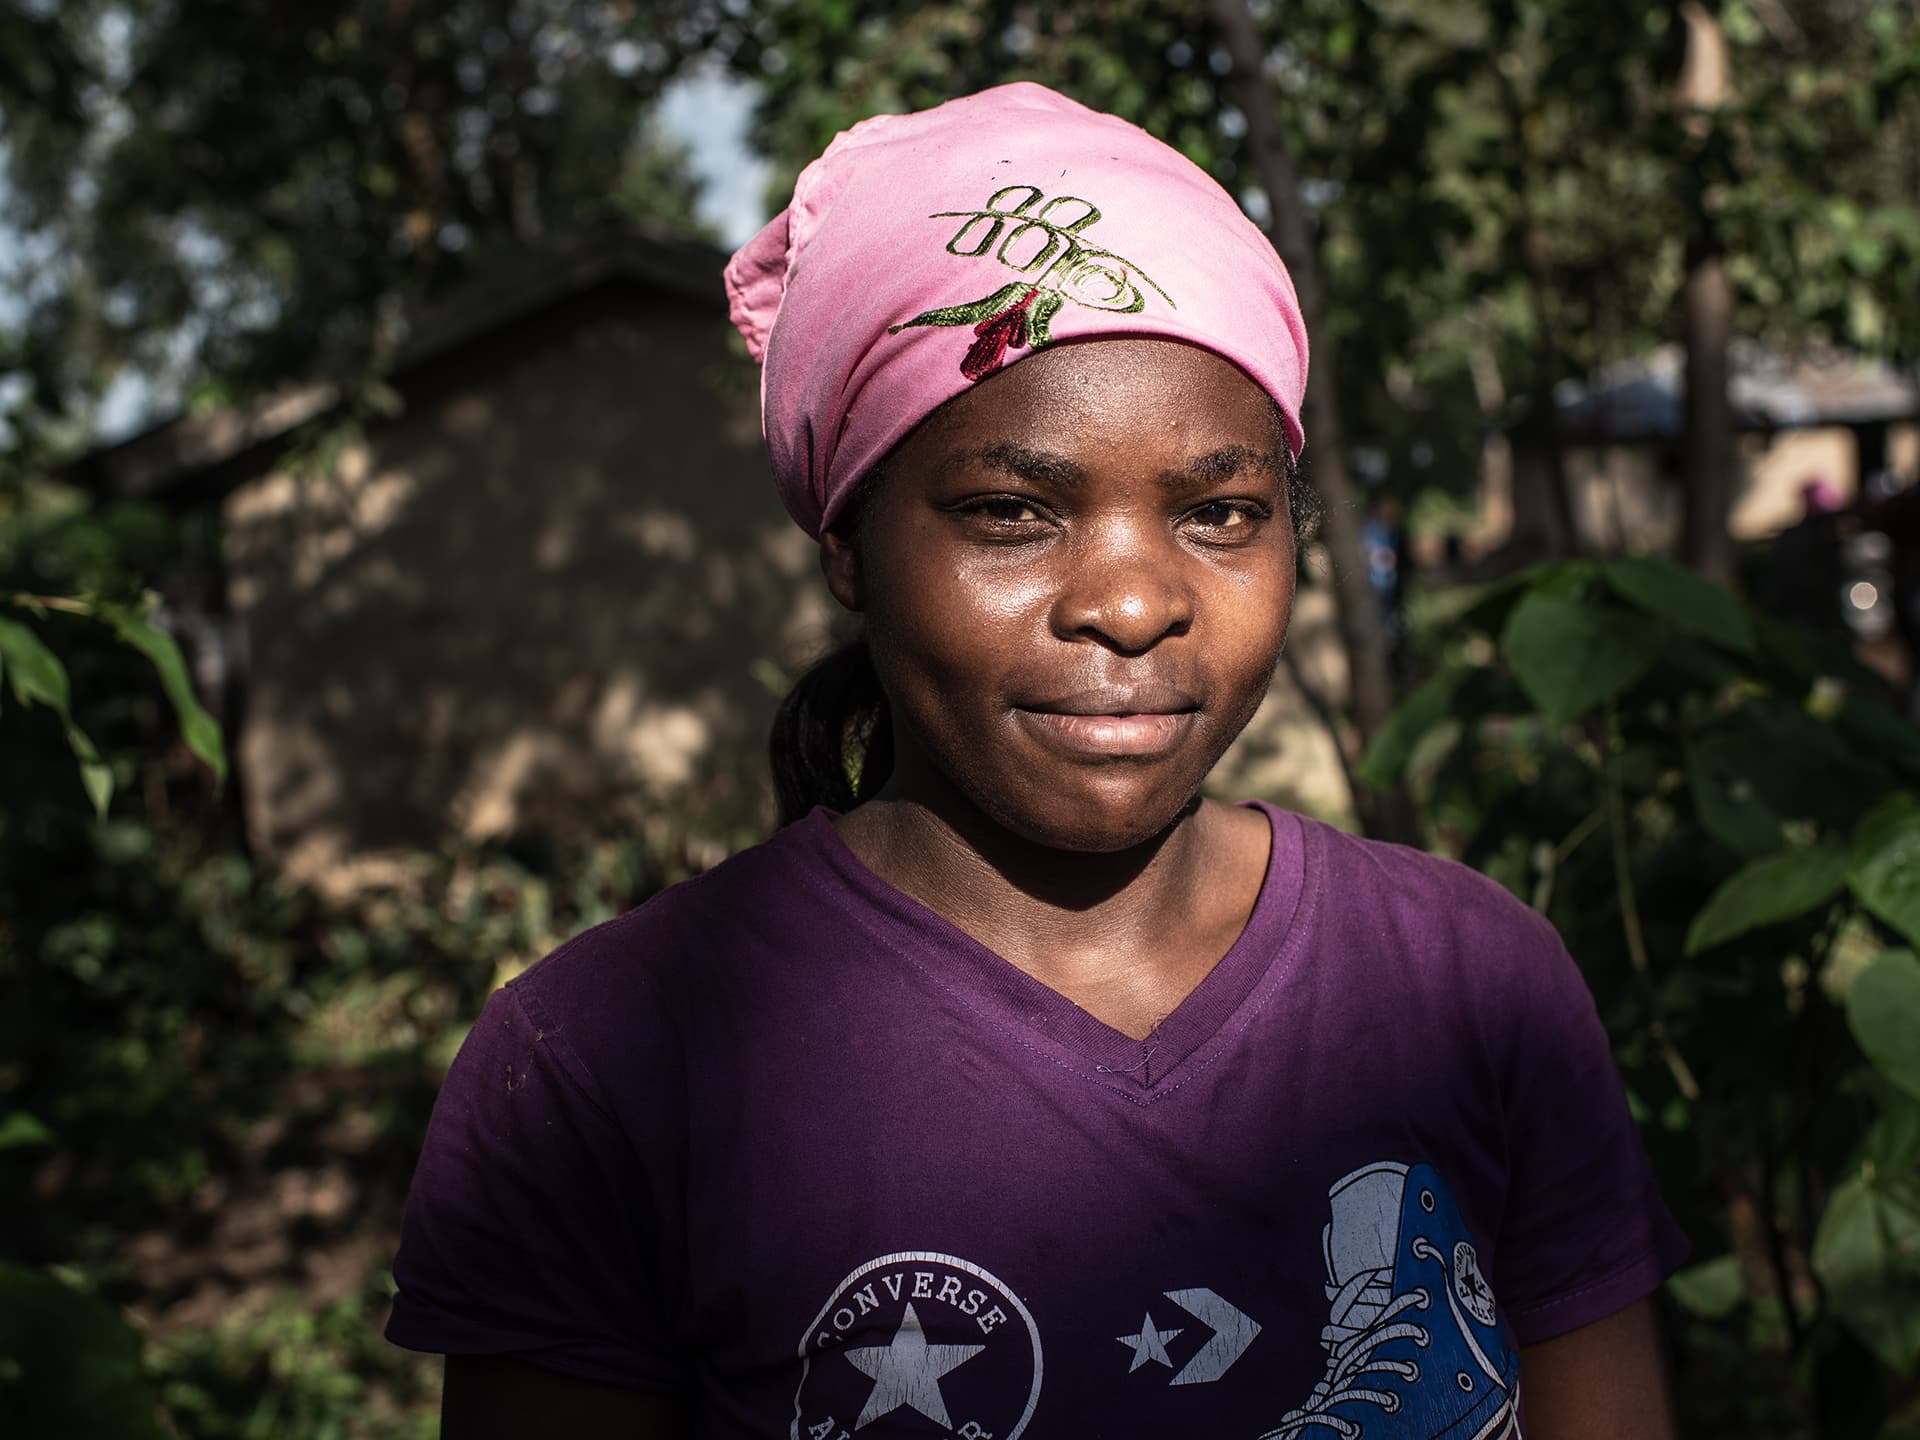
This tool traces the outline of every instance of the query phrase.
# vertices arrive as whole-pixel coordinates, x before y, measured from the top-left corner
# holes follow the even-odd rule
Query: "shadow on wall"
[[[373,429],[321,474],[274,472],[243,485],[226,501],[226,549],[237,650],[247,678],[247,713],[239,745],[253,842],[307,879],[366,851],[533,834],[566,837],[697,811],[715,836],[764,832],[769,814],[761,756],[780,681],[826,645],[836,616],[817,574],[813,545],[786,517],[771,489],[758,434],[755,373],[711,308],[611,284],[466,348],[409,387],[405,415]]]

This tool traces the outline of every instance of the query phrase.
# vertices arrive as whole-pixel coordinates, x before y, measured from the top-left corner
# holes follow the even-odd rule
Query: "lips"
[[[1091,688],[1050,699],[1019,703],[1018,708],[1044,713],[1072,716],[1117,716],[1172,715],[1197,710],[1198,702],[1191,694],[1172,684],[1153,682],[1133,685],[1115,685]]]
[[[1024,726],[1056,748],[1092,758],[1153,758],[1175,749],[1195,722],[1199,705],[1192,696],[1174,685],[1152,684],[1098,687],[1016,706],[1013,713]]]

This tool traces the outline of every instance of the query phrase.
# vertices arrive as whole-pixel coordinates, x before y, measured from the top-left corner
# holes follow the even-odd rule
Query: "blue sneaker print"
[[[1344,1176],[1330,1191],[1331,1220],[1322,1233],[1331,1319],[1321,1332],[1327,1370],[1304,1405],[1287,1413],[1264,1440],[1518,1440],[1518,1357],[1500,1322],[1477,1252],[1445,1186],[1431,1166],[1378,1162]]]

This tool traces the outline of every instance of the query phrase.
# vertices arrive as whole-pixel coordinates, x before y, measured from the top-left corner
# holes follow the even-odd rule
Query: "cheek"
[[[1012,552],[923,544],[893,552],[899,558],[871,569],[865,613],[869,638],[877,653],[887,651],[894,666],[950,672],[979,671],[982,680],[997,668],[996,657],[1009,656],[1043,639],[1051,586],[1047,576]]]
[[[1270,673],[1275,665],[1287,633],[1295,591],[1295,566],[1290,550],[1234,576],[1223,586],[1211,631],[1217,645]]]

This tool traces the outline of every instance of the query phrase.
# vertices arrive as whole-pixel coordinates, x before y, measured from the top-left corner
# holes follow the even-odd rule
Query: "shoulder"
[[[1302,819],[1310,847],[1321,854],[1319,889],[1328,914],[1369,925],[1376,933],[1426,949],[1435,945],[1507,951],[1514,947],[1562,949],[1552,923],[1492,879],[1456,861],[1401,845],[1355,836],[1320,822]]]
[[[585,1044],[598,1038],[618,1045],[645,1029],[675,1026],[716,991],[731,992],[752,986],[766,956],[785,947],[843,907],[834,900],[835,872],[822,861],[814,821],[801,821],[696,877],[672,885],[636,908],[573,937],[507,984],[515,1000],[536,1022],[550,1029],[569,1024]]]
[[[1309,892],[1314,903],[1313,943],[1325,984],[1351,996],[1393,997],[1392,1014],[1420,1016],[1419,1032],[1431,1037],[1450,1034],[1504,1071],[1520,1051],[1546,1036],[1584,1034],[1594,1024],[1593,1003],[1584,980],[1550,921],[1494,881],[1460,863],[1399,845],[1364,839],[1313,821],[1305,821]]]

